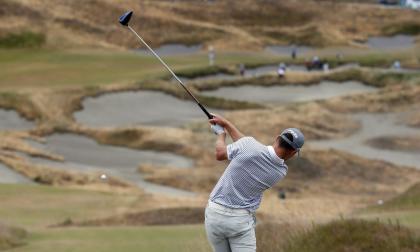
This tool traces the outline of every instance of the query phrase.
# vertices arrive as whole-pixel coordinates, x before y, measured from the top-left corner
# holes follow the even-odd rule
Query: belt
[[[217,203],[210,201],[208,201],[208,208],[215,210],[217,210],[232,214],[248,215],[253,213],[253,212],[246,209],[239,209],[229,208]]]

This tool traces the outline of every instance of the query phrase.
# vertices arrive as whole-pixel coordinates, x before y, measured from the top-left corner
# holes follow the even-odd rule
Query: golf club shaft
[[[127,26],[138,38],[148,49],[164,66],[181,85],[184,89],[194,100],[201,109],[206,115],[209,119],[212,119],[213,117],[207,110],[199,101],[188,89],[184,84],[178,77],[170,68],[160,57],[143,39],[135,30],[128,25]]]

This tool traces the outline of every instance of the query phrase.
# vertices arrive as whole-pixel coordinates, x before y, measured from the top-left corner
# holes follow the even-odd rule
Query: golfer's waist
[[[209,200],[208,203],[207,207],[214,210],[219,211],[221,211],[225,213],[236,215],[248,215],[253,213],[253,211],[246,209],[237,208],[233,208],[227,207]]]

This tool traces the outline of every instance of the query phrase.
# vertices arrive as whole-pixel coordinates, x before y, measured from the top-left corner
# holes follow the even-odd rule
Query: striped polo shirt
[[[277,156],[272,146],[265,146],[252,137],[242,137],[242,138],[227,146],[227,159],[231,161],[210,195],[210,201],[214,202],[229,208],[242,209],[246,209],[252,211],[256,211],[260,204],[263,192],[274,185],[284,177],[286,176],[288,168],[283,159]]]

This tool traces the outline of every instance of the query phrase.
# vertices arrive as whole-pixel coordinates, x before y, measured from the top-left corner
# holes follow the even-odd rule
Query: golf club
[[[161,58],[144,40],[133,28],[129,26],[129,22],[133,14],[133,11],[129,11],[120,16],[119,21],[121,25],[128,27],[129,30],[136,35],[143,45],[145,45],[150,52],[156,57],[171,74],[175,79],[184,89],[192,98],[205,114],[208,118],[208,119],[212,119],[214,116],[210,114],[207,110],[199,101],[190,91],[185,85],[178,77],[170,68]],[[212,125],[212,127],[213,131],[217,134],[221,133],[223,131],[224,133],[223,127],[220,127],[222,126],[215,124],[217,125]]]

